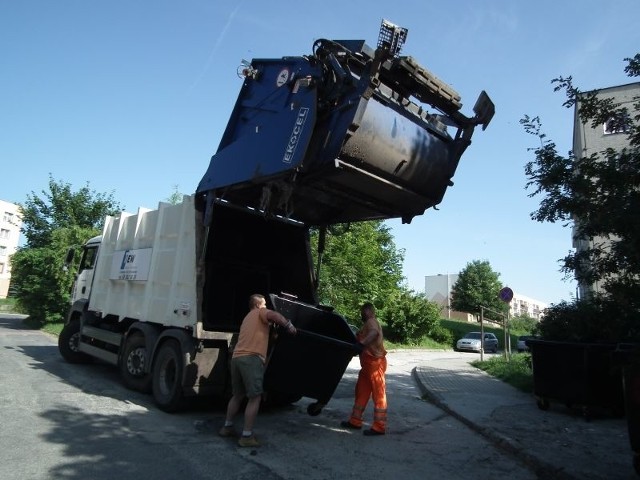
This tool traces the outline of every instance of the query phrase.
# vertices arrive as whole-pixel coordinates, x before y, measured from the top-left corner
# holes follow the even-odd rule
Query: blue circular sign
[[[499,295],[500,299],[505,302],[508,303],[512,300],[513,296],[513,291],[509,287],[505,287],[500,290]]]

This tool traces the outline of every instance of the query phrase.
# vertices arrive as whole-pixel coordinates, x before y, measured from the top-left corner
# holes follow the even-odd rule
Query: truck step
[[[119,347],[121,343],[122,337],[120,333],[113,332],[89,326],[83,326],[81,331],[81,335],[99,340]]]
[[[118,365],[118,354],[114,353],[96,347],[83,342],[78,342],[78,350],[87,354],[93,357],[98,358],[110,364],[114,365]]]

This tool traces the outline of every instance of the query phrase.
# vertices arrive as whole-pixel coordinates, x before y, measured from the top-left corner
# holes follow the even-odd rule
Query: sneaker
[[[237,434],[233,426],[223,426],[219,431],[219,436],[224,437],[235,437],[238,435]]]
[[[343,421],[339,424],[344,428],[357,430],[361,429],[361,426],[357,426],[353,424],[349,421]]]
[[[255,436],[252,435],[247,437],[242,435],[238,441],[238,445],[241,447],[258,447],[261,445],[260,444],[255,437]]]
[[[385,432],[381,432],[376,430],[370,429],[366,429],[368,430],[363,431],[363,435],[368,436],[376,436],[385,435]]]

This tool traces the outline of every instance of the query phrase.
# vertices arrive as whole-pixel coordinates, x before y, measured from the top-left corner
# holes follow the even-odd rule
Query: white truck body
[[[106,218],[89,304],[89,310],[115,315],[118,319],[129,318],[142,319],[167,326],[191,327],[195,333],[198,316],[196,286],[195,213],[193,196],[185,196],[182,203],[175,205],[161,202],[156,210],[140,209],[134,214],[124,212],[119,216]]]

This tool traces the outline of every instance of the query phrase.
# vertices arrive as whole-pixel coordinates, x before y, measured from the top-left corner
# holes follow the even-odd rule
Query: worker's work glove
[[[292,335],[294,335],[298,332],[297,331],[295,327],[290,320],[287,324],[286,326],[287,332]]]

